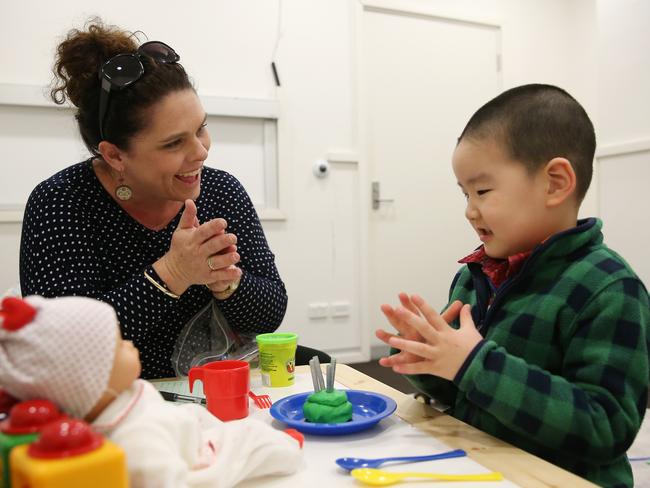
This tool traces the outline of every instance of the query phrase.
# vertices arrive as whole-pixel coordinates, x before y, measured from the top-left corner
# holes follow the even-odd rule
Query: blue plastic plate
[[[353,406],[352,418],[349,422],[329,424],[311,423],[304,420],[303,407],[306,398],[314,392],[307,392],[289,396],[274,402],[270,410],[272,417],[303,433],[317,435],[338,435],[355,433],[369,428],[375,425],[381,420],[394,412],[397,406],[395,401],[388,397],[380,394],[367,391],[355,390],[344,390]]]

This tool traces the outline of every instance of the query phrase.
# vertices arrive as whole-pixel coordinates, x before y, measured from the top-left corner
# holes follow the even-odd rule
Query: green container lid
[[[270,344],[276,345],[289,344],[297,342],[298,335],[294,333],[266,333],[264,334],[260,334],[256,336],[257,344],[272,345]]]

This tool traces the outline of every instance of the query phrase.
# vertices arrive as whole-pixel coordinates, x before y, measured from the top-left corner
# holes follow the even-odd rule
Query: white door
[[[397,292],[419,293],[438,309],[446,303],[450,283],[459,266],[456,262],[480,243],[464,218],[465,201],[451,169],[451,157],[456,141],[469,117],[483,104],[500,92],[499,54],[500,32],[499,27],[364,6],[360,33],[362,70],[360,85],[363,152],[367,165],[368,187],[373,181],[380,185],[380,198],[394,201],[381,203],[376,210],[368,203],[367,269],[368,273],[367,299],[369,308],[367,332],[371,335],[371,346],[381,345],[371,332],[379,326],[387,325],[378,307],[383,303],[397,304]]]

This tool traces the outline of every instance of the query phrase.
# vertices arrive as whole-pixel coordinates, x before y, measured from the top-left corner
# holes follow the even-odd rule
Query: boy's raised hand
[[[418,295],[407,296],[400,293],[401,308],[393,309],[387,305],[382,306],[382,310],[390,322],[399,331],[400,337],[381,330],[376,331],[377,337],[391,346],[402,351],[397,354],[380,360],[380,364],[387,367],[392,367],[395,372],[402,374],[432,374],[449,380],[453,379],[469,354],[482,339],[473,322],[469,305],[462,305],[459,301],[453,302],[441,316]],[[460,314],[460,329],[455,329],[448,325]]]
[[[401,321],[397,315],[395,309],[389,305],[384,304],[380,307],[382,311],[392,325],[398,332],[401,336],[413,339],[420,337],[417,331],[410,326],[405,322]],[[419,312],[407,294],[402,292],[398,294],[402,307],[410,311],[414,314],[419,315]],[[376,332],[377,337],[388,344],[388,339],[394,335],[379,328]]]
[[[389,305],[384,304],[380,308],[391,324],[398,332],[400,337],[413,341],[424,342],[423,336],[405,320],[399,316],[397,310]],[[409,363],[423,359],[405,351],[403,351],[389,357],[380,359],[380,364],[387,367],[391,367],[397,364]],[[458,316],[460,309],[462,305],[460,301],[454,301],[441,316],[448,323],[454,321]],[[413,303],[408,295],[402,292],[398,296],[401,303],[402,307],[416,315],[421,316],[419,310]],[[397,336],[379,328],[375,333],[378,338],[387,344],[391,338]]]

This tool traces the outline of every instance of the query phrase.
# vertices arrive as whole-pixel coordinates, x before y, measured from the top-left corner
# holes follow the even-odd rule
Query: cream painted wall
[[[597,83],[598,95],[598,115],[600,134],[600,141],[602,145],[618,144],[631,141],[650,138],[650,64],[648,60],[648,52],[650,48],[650,32],[647,27],[650,16],[650,2],[643,0],[597,0],[597,39],[595,47],[598,61]]]
[[[278,0],[201,0],[172,8],[154,0],[101,2],[90,0],[51,4],[34,0],[0,3],[0,83],[46,84],[49,80],[49,68],[56,39],[70,26],[79,25],[89,14],[100,14],[107,21],[144,31],[153,39],[165,39],[180,52],[201,93],[215,96],[274,97],[280,100],[279,153],[281,167],[280,202],[287,220],[263,223],[289,293],[289,309],[281,329],[299,332],[302,343],[334,352],[342,360],[362,359],[373,340],[361,333],[360,315],[362,278],[360,267],[360,190],[363,183],[354,164],[334,164],[330,178],[318,181],[312,174],[312,162],[332,151],[357,151],[357,119],[355,84],[355,14],[359,6],[356,0],[282,0],[281,22],[278,23]],[[570,0],[398,0],[403,7],[424,8],[443,16],[494,21],[502,26],[503,88],[530,82],[555,83],[567,89],[587,107],[606,140],[648,135],[648,67],[643,57],[649,50],[644,33],[616,26],[639,23],[648,18],[647,3],[629,0],[621,8],[618,1]],[[3,222],[0,227],[0,290],[17,281],[20,224]],[[353,307],[348,318],[309,319],[306,312],[309,302],[349,301]],[[268,66],[276,41],[278,25],[282,27],[276,57],[283,87],[275,88]],[[584,215],[598,213],[596,184],[584,204]],[[24,169],[11,167],[12,154],[3,154],[4,173],[19,178]],[[626,80],[642,63],[645,83]],[[32,14],[37,9],[45,21],[35,22]],[[620,68],[610,72],[607,64],[616,60]],[[605,43],[608,55],[597,54]],[[604,99],[612,100],[601,112]],[[616,120],[603,121],[613,113]]]
[[[438,0],[387,0],[377,2],[393,8],[409,9],[440,16],[484,22],[500,25],[502,32],[502,85],[504,90],[524,83],[548,83],[564,87],[583,104],[593,117],[597,101],[595,88],[596,60],[594,52],[596,4],[592,1],[567,1],[563,0],[541,1],[495,0],[478,2],[469,0],[454,1]],[[597,186],[593,185],[581,210],[582,215],[594,215],[597,210]],[[371,335],[372,356],[376,356],[386,347]],[[456,198],[457,189],[453,188],[443,198]],[[449,282],[452,276],[439,278]],[[388,302],[395,297],[386,297]]]
[[[597,72],[596,47],[596,4],[594,0],[487,0],[483,1],[469,0],[400,0],[387,3],[407,8],[424,9],[437,15],[463,19],[490,21],[502,27],[503,90],[519,85],[529,83],[548,83],[562,87],[579,100],[594,119],[597,105],[596,86],[594,82]],[[597,210],[595,184],[583,203],[582,215],[594,215]]]
[[[599,212],[604,222],[603,232],[607,243],[627,260],[646,284],[650,287],[650,263],[647,258],[647,250],[650,239],[650,222],[648,215],[650,208],[650,194],[647,189],[650,182],[650,65],[647,60],[650,49],[650,32],[646,26],[650,17],[650,2],[638,0],[597,0],[597,50],[598,66],[597,85],[598,95],[599,147],[597,165],[602,176],[599,182]]]
[[[278,53],[278,63],[283,87],[277,91],[281,107],[279,127],[280,161],[285,167],[286,178],[280,181],[281,207],[287,212],[287,221],[265,223],[265,229],[277,256],[277,261],[289,293],[289,308],[281,329],[298,331],[303,343],[335,352],[337,357],[345,358],[350,349],[360,351],[363,346],[359,324],[359,290],[360,274],[358,173],[355,165],[335,164],[328,179],[316,179],[312,172],[312,163],[332,150],[355,150],[353,55],[353,30],[352,1],[313,1],[294,0],[283,3],[283,32]],[[349,318],[308,319],[307,313],[308,303],[331,303],[337,301],[350,301],[352,314]]]
[[[280,102],[279,134],[280,184],[280,205],[286,216],[285,221],[264,221],[264,227],[289,293],[289,307],[282,329],[298,332],[302,343],[336,352],[340,360],[361,359],[362,338],[359,325],[359,186],[357,165],[334,163],[329,179],[319,180],[312,173],[312,163],[329,152],[354,150],[355,128],[353,110],[353,2],[346,0],[313,1],[297,0],[198,1],[189,6],[167,10],[164,3],[148,0],[136,2],[117,0],[108,4],[96,1],[72,1],[58,5],[28,0],[21,3],[3,2],[0,7],[0,67],[0,83],[44,85],[49,82],[52,57],[57,40],[72,26],[81,26],[90,15],[99,15],[106,21],[132,30],[141,29],[152,39],[162,39],[176,49],[202,95],[259,98],[277,98]],[[17,282],[20,224],[0,222],[0,246],[4,251],[0,257],[0,290]],[[306,315],[309,302],[350,302],[350,316],[310,320]],[[274,51],[282,86],[278,89],[273,82],[270,64]],[[46,21],[35,30],[32,13],[38,9]],[[10,166],[10,154],[3,162],[17,178],[24,169]],[[76,155],[70,160],[58,161],[62,168],[76,161]],[[18,38],[22,40],[20,54],[13,48]],[[212,133],[213,140],[218,140],[220,134]]]

